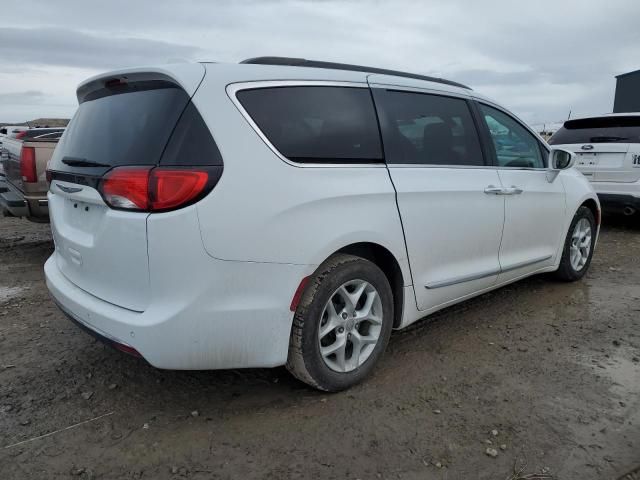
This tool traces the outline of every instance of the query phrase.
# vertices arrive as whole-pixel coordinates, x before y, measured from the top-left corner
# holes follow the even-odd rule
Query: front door
[[[502,232],[504,212],[504,198],[491,192],[500,187],[500,179],[496,169],[486,165],[468,99],[401,90],[394,87],[374,85],[373,91],[380,120],[388,169],[397,193],[397,202],[404,230],[418,308],[428,310],[492,286],[496,281],[500,268],[498,254]]]
[[[485,121],[494,151],[494,159],[503,189],[503,196],[505,200],[505,221],[499,257],[502,271],[498,283],[510,280],[553,264],[565,235],[564,226],[566,215],[564,187],[560,179],[548,175],[547,166],[547,151],[530,131],[514,118],[502,111],[487,105],[479,103],[481,117]]]

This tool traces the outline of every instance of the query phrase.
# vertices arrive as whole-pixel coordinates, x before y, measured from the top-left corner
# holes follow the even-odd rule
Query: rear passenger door
[[[486,164],[478,133],[471,111],[471,104],[466,98],[372,85],[383,137],[385,156],[392,181],[397,192],[397,203],[403,224],[418,308],[427,310],[490,287],[496,282],[500,267],[498,255],[503,226],[504,208],[504,197],[490,193],[494,189],[500,189],[500,180],[496,169]]]

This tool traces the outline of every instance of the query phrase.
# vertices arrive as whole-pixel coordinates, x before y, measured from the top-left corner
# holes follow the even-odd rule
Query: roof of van
[[[249,64],[302,67],[311,68],[320,68],[334,70],[353,71],[394,76],[429,81],[429,82],[440,83],[470,90],[472,89],[468,86],[446,79],[407,72],[359,65],[321,61],[304,59],[305,58],[280,57],[268,56],[251,58],[241,61],[240,64]]]
[[[102,73],[86,80],[78,86],[78,98],[81,104],[83,94],[94,82],[97,86],[104,80],[134,74],[158,73],[169,76],[179,81],[190,95],[195,93],[204,72],[196,67],[204,68],[213,75],[208,80],[223,85],[260,81],[304,81],[369,83],[378,86],[394,86],[448,93],[492,101],[492,100],[461,84],[447,80],[390,70],[344,64],[336,64],[299,59],[277,59],[260,57],[247,63],[226,63],[208,62],[186,63],[132,67]],[[300,60],[304,65],[289,65]]]
[[[491,100],[463,85],[447,80],[372,67],[352,66],[355,68],[330,68],[328,62],[319,67],[315,61],[306,61],[305,66],[297,65],[279,64],[275,62],[249,63],[231,63],[201,62],[208,70],[215,73],[217,81],[223,84],[243,82],[266,81],[313,81],[370,83],[371,85],[404,87],[443,92],[484,99]]]

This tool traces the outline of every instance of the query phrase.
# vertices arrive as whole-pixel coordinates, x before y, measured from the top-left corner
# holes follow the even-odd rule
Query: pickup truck
[[[46,166],[64,130],[63,128],[33,128],[18,133],[14,138],[6,137],[2,138],[2,147],[0,151],[0,162],[5,175],[0,177],[0,209],[4,215],[20,217],[24,217],[35,222],[45,222],[49,221],[47,196],[48,184],[46,178]]]
[[[22,126],[16,126],[7,125],[0,127],[0,154],[2,151],[2,143],[6,137],[14,138],[21,132],[28,129],[30,127]],[[3,180],[2,177],[4,174],[3,168],[0,162],[0,182]]]

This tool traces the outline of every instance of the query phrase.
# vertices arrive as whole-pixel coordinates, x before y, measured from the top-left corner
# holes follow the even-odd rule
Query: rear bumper
[[[288,307],[300,279],[308,274],[309,267],[298,265],[219,261],[209,257],[201,258],[199,268],[191,270],[191,276],[175,275],[173,281],[175,288],[172,295],[158,291],[148,308],[142,314],[106,302],[84,291],[68,280],[58,268],[55,251],[45,264],[46,283],[51,294],[62,311],[74,321],[108,342],[133,348],[152,365],[158,368],[188,370],[279,366],[286,362],[293,314]],[[195,255],[186,253],[186,257]]]
[[[48,219],[48,202],[46,196],[30,196],[23,193],[6,180],[6,177],[0,175],[0,209],[5,210],[15,217],[25,217],[31,220],[39,222],[46,222]]]
[[[8,182],[4,176],[0,176],[0,210],[6,211],[11,215],[18,217],[23,217],[29,214],[27,203],[22,193],[17,190]]]
[[[634,211],[640,211],[640,198],[633,195],[627,194],[599,193],[597,194],[603,210],[612,213],[622,213],[631,214],[636,212]]]
[[[123,351],[137,357],[141,357],[141,355],[130,346],[122,343],[115,339],[110,337],[103,333],[96,330],[94,330],[76,318],[73,313],[69,312],[61,305],[54,298],[54,302],[58,307],[67,317],[70,320],[77,326],[90,335],[108,345],[113,347],[118,350]]]

